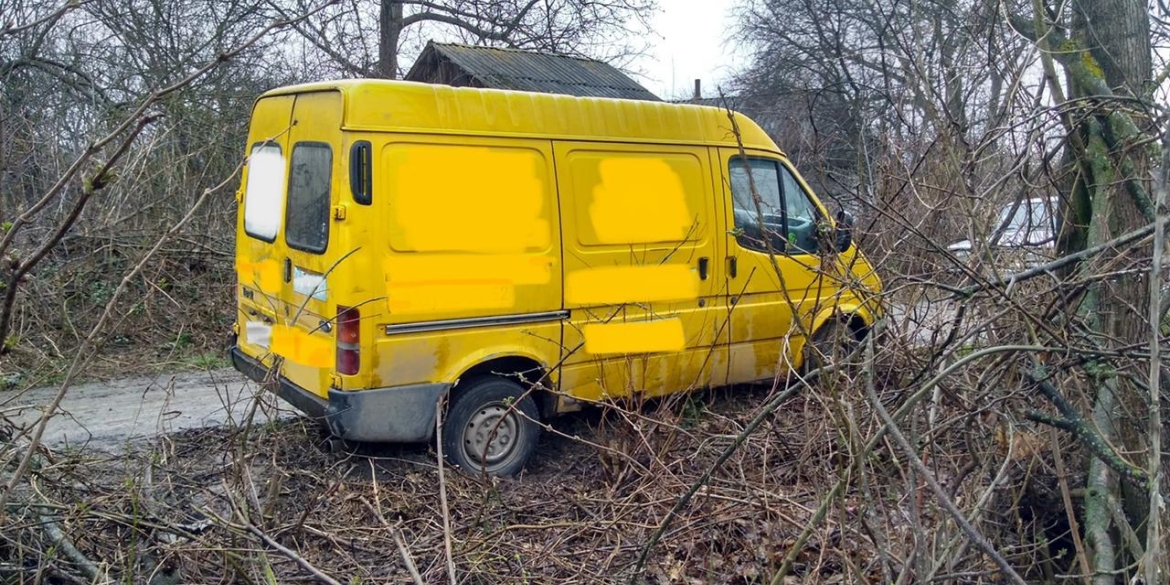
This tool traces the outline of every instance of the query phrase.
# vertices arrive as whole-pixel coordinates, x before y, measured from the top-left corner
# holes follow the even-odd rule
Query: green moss
[[[1104,74],[1103,70],[1099,64],[1089,51],[1083,51],[1081,54],[1082,61],[1087,71],[1092,75],[1099,79],[1104,79]]]

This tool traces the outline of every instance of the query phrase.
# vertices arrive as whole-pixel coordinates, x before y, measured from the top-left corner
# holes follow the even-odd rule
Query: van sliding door
[[[562,372],[562,388],[581,399],[594,400],[637,393],[651,395],[708,386],[715,366],[714,331],[721,310],[720,293],[725,281],[720,255],[723,246],[718,235],[708,153],[706,148],[660,145],[626,145],[558,142],[554,145],[561,198],[565,271],[565,308],[571,311],[571,327],[565,327],[565,346],[570,352]]]

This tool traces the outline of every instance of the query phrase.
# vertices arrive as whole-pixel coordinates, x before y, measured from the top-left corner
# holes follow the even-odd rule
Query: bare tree
[[[345,76],[396,78],[402,74],[402,53],[418,50],[428,37],[449,38],[472,44],[529,49],[568,54],[589,55],[611,61],[628,59],[642,50],[649,17],[657,7],[656,0],[379,0],[375,9],[369,4],[353,1],[340,3],[331,10],[296,27],[312,51],[320,54]],[[281,11],[303,10],[303,6],[286,6],[270,0],[275,9]]]
[[[1150,261],[1165,243],[1155,233],[1157,146],[1166,138],[1166,110],[1155,97],[1167,70],[1154,70],[1154,45],[1167,34],[1163,7],[1140,0],[1000,2],[965,0],[926,3],[855,0],[756,0],[744,3],[741,32],[757,56],[739,81],[748,109],[771,115],[782,146],[818,170],[825,188],[859,201],[870,220],[870,237],[892,278],[898,304],[940,310],[923,298],[959,294],[956,324],[980,303],[969,294],[989,290],[1015,322],[977,325],[968,339],[994,348],[1021,345],[1069,348],[1079,357],[1048,361],[1025,350],[1008,350],[1039,402],[998,413],[1062,429],[1086,458],[1072,469],[1085,488],[1083,508],[1064,503],[1077,543],[1077,571],[1100,585],[1142,573],[1147,582],[1164,582],[1165,510],[1161,442],[1162,408],[1169,389],[1156,356],[1168,304],[1158,301],[1166,273]],[[1029,198],[1055,199],[1059,232],[1049,270],[1005,276],[1003,268],[980,252],[996,249],[1001,231],[991,213]],[[1017,283],[1041,273],[1051,280],[1051,287],[1023,301]],[[953,255],[946,245],[964,237],[974,253],[966,260]],[[932,363],[944,360],[956,332],[933,347]],[[962,285],[946,284],[957,273]]]
[[[1100,2],[1071,2],[1036,11],[1031,19],[1017,18],[1018,27],[1040,46],[1051,92],[1066,102],[1062,114],[1073,171],[1068,228],[1081,234],[1065,240],[1065,252],[1100,244],[1121,233],[1156,221],[1157,212],[1151,190],[1154,161],[1150,143],[1158,143],[1167,130],[1152,123],[1159,115],[1154,102],[1150,12],[1146,1],[1111,0]],[[1164,521],[1163,481],[1160,475],[1160,405],[1166,391],[1155,366],[1145,383],[1134,383],[1134,376],[1144,377],[1140,360],[1131,357],[1117,360],[1092,360],[1084,366],[1092,381],[1092,424],[1104,440],[1115,447],[1093,458],[1088,467],[1084,527],[1097,584],[1113,583],[1114,574],[1125,566],[1143,565],[1148,582],[1159,582],[1165,544],[1158,528]],[[1166,312],[1150,296],[1161,287],[1162,267],[1141,268],[1164,242],[1161,238],[1119,254],[1114,261],[1124,267],[1115,277],[1091,283],[1077,309],[1086,337],[1102,349],[1161,344],[1158,332]],[[1149,408],[1150,422],[1146,428],[1124,422],[1133,414]],[[1149,525],[1144,555],[1136,543],[1123,539]],[[1056,63],[1064,69],[1065,84],[1056,80]],[[1097,266],[1081,266],[1080,274],[1088,277]],[[1140,469],[1139,482],[1127,469]],[[1143,460],[1135,454],[1149,453]]]
[[[999,2],[979,0],[952,1],[923,4],[861,0],[751,0],[742,6],[740,34],[758,55],[737,81],[745,109],[771,124],[792,154],[821,170],[821,188],[831,196],[864,198],[872,202],[874,179],[871,163],[879,159],[886,144],[931,143],[936,151],[959,151],[1002,132],[1001,119],[1017,97],[1003,80],[1013,78],[1026,61],[1026,43],[1005,34],[1006,26],[997,18]],[[980,190],[976,183],[958,187],[972,195]]]
[[[177,2],[138,0],[130,3],[93,0],[59,7],[17,2],[7,14],[16,18],[0,34],[0,169],[0,254],[5,260],[0,275],[0,354],[18,347],[34,350],[28,338],[41,339],[33,323],[54,319],[51,307],[65,311],[54,331],[69,332],[77,343],[76,327],[93,313],[75,302],[81,296],[103,303],[107,287],[102,285],[124,267],[126,249],[145,246],[179,216],[202,190],[221,181],[236,165],[251,101],[262,90],[292,79],[278,76],[290,67],[273,67],[270,48],[285,25],[268,17],[256,2]],[[192,224],[213,239],[228,226],[222,213],[201,215]],[[30,287],[35,291],[29,305],[20,302],[19,290]],[[85,265],[98,270],[79,280]],[[123,160],[134,160],[138,166],[124,169]],[[38,271],[44,261],[56,269]],[[96,198],[104,203],[97,209],[90,205]],[[191,245],[207,250],[206,240]]]

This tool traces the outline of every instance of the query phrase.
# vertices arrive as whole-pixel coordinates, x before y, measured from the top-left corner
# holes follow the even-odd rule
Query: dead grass
[[[325,432],[312,421],[297,419],[244,429],[212,429],[167,436],[118,457],[94,453],[49,454],[21,499],[0,545],[1,568],[12,582],[34,582],[38,571],[72,572],[73,564],[46,540],[38,519],[48,511],[87,557],[122,582],[248,583],[313,581],[303,566],[260,541],[252,527],[340,583],[411,583],[393,536],[399,530],[425,583],[447,582],[435,453],[427,446],[361,446],[343,453],[328,452]],[[892,450],[881,449],[862,462],[858,447],[878,426],[854,383],[840,379],[787,403],[725,465],[674,522],[648,561],[644,575],[649,583],[767,583],[835,482],[844,479],[847,485],[803,547],[786,583],[882,582],[916,561],[910,551],[934,555],[955,533]],[[706,392],[633,411],[593,410],[556,420],[525,474],[514,480],[484,480],[447,472],[455,566],[459,583],[625,583],[634,560],[675,501],[723,451],[768,398],[768,388],[737,388]],[[963,424],[923,445],[923,457],[966,510],[988,487],[1002,462],[1000,445],[984,426]],[[1038,450],[1010,464],[1009,480],[995,489],[984,529],[1019,545],[1005,547],[1005,555],[1022,565],[1049,552],[1036,546],[1049,535],[1032,502],[1020,502],[1040,474],[1045,455]],[[996,583],[993,569],[975,552],[952,549],[955,583]],[[906,397],[887,375],[881,398],[890,408]],[[915,543],[915,525],[928,530],[933,543]],[[943,408],[948,420],[962,416],[958,404]],[[612,447],[630,457],[619,461],[607,454]]]
[[[230,253],[222,251],[222,242],[182,240],[156,258],[117,307],[117,318],[105,336],[101,353],[78,381],[82,382],[120,377],[224,367],[234,313],[234,277]],[[82,338],[90,330],[137,250],[135,237],[123,236],[117,241],[80,237],[69,241],[71,248],[61,253],[28,280],[18,303],[11,351],[0,364],[0,389],[21,389],[55,384],[61,379]]]

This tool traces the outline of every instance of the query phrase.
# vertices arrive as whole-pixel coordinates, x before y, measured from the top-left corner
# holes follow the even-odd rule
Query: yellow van
[[[863,336],[876,323],[880,280],[851,240],[849,226],[832,220],[779,148],[749,118],[710,107],[442,86],[383,80],[351,80],[286,87],[267,92],[254,105],[239,200],[237,245],[238,311],[233,364],[254,380],[272,380],[277,394],[305,413],[323,418],[333,435],[354,441],[419,442],[433,439],[440,404],[445,404],[439,440],[450,462],[468,472],[510,476],[521,470],[536,444],[543,419],[592,403],[635,394],[647,396],[768,379],[803,363],[807,339],[834,341],[831,335]]]

